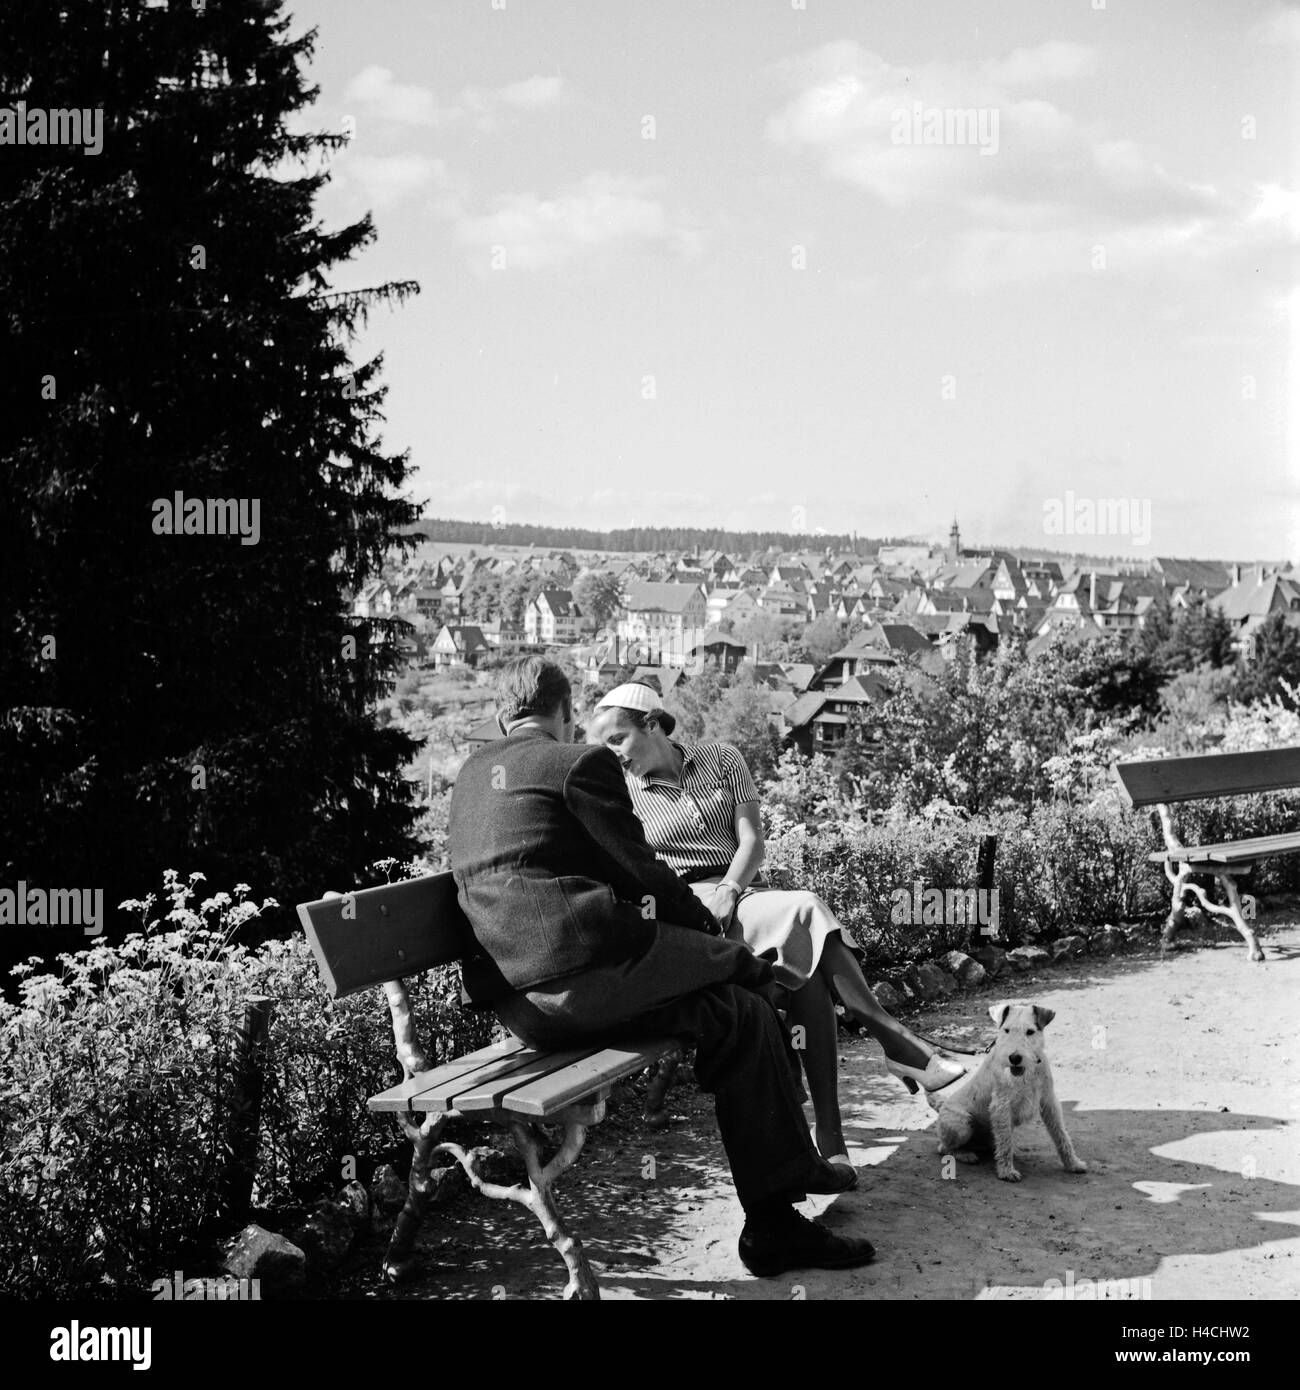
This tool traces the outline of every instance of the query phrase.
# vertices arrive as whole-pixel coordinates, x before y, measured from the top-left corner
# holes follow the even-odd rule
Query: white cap
[[[645,713],[659,713],[663,708],[661,697],[648,685],[641,682],[627,682],[616,687],[605,695],[596,705],[597,709],[617,707]]]

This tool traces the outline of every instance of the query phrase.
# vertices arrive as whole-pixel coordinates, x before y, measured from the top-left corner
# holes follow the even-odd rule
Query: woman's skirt
[[[843,928],[824,901],[814,893],[750,887],[740,896],[735,917],[727,932],[730,939],[743,941],[754,954],[771,962],[778,983],[788,989],[799,989],[818,968],[825,942],[831,935],[841,933]],[[690,884],[692,890],[707,904],[722,876]]]

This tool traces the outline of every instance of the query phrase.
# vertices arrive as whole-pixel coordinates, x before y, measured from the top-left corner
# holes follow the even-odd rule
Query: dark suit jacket
[[[466,994],[480,1006],[511,989],[520,991],[600,965],[637,959],[653,944],[659,920],[719,935],[719,925],[687,885],[648,849],[616,756],[604,747],[561,743],[537,729],[523,728],[472,753],[459,774],[451,796],[448,843],[459,901],[480,948],[496,968],[483,969],[468,961],[463,972]]]

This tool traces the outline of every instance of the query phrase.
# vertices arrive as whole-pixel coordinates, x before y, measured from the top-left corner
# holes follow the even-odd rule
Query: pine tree
[[[329,276],[373,239],[370,218],[334,231],[320,226],[312,206],[342,135],[290,133],[289,124],[316,96],[305,76],[315,33],[293,38],[280,0],[66,1],[0,8],[0,106],[103,109],[103,151],[0,144],[0,508],[6,532],[0,611],[0,882],[105,886],[108,905],[154,888],[164,868],[200,869],[223,888],[240,879],[286,903],[361,883],[375,858],[412,852],[410,793],[400,771],[419,745],[397,730],[378,730],[369,709],[392,680],[395,626],[349,617],[348,596],[379,569],[397,528],[415,521],[416,509],[398,495],[409,461],[381,450],[381,358],[353,365],[348,350],[368,311],[416,292],[409,282],[333,294]],[[219,534],[218,508],[194,515],[193,500],[243,501],[244,535]],[[166,534],[176,493],[189,503]]]

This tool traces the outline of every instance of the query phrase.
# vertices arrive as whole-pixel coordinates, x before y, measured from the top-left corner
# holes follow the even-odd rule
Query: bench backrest
[[[1114,763],[1112,769],[1124,798],[1132,807],[1300,788],[1300,746],[1281,749]]]
[[[297,911],[331,997],[340,998],[392,980],[417,975],[434,966],[456,962],[476,947],[468,923],[460,908],[450,871],[298,905]]]

